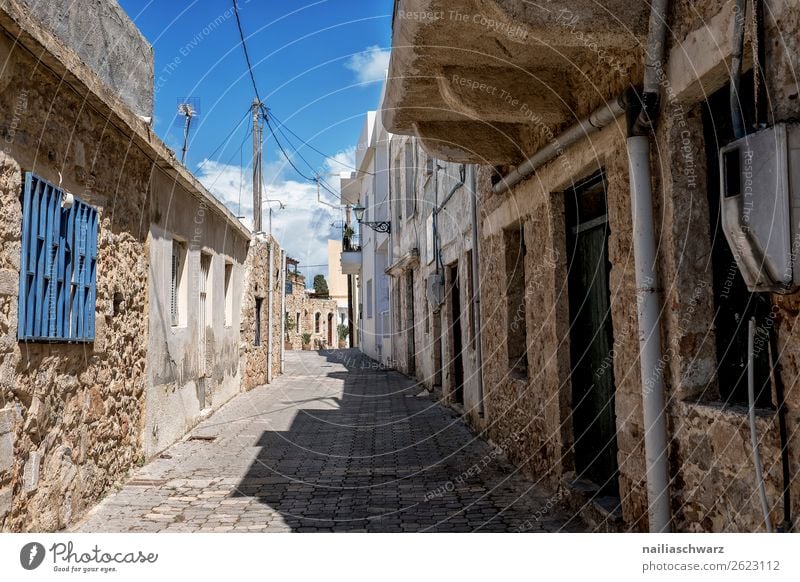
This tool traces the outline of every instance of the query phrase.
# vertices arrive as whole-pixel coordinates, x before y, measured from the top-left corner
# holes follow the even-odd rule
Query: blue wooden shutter
[[[69,210],[61,207],[64,191],[30,172],[25,175],[23,198],[23,214],[19,304],[18,309],[18,339],[23,341],[60,342],[92,342],[95,335],[96,274],[98,218],[96,209],[77,199]]]

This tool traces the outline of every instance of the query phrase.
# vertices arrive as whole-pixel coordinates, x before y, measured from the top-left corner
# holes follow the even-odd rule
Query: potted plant
[[[338,349],[345,349],[347,346],[347,342],[349,335],[349,326],[344,324],[339,324],[337,328],[338,334]]]
[[[310,351],[311,349],[311,343],[312,335],[309,333],[303,333],[302,336],[302,349],[306,351]]]
[[[293,318],[287,313],[285,316],[285,336],[284,340],[285,344],[285,350],[293,350],[293,345],[290,339],[290,332],[296,328],[296,324]]]

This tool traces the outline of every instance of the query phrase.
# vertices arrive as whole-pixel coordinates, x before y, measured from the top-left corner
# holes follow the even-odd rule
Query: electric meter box
[[[720,150],[720,175],[721,192],[720,207],[723,229],[745,283],[752,292],[792,293],[800,289],[800,164],[800,124],[779,124],[733,142]]]
[[[444,277],[442,274],[434,273],[428,277],[426,289],[427,295],[427,299],[433,311],[438,312],[444,302]]]

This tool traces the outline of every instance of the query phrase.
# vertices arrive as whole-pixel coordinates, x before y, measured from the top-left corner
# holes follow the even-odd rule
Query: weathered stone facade
[[[40,66],[24,49],[12,49],[14,39],[8,35],[9,15],[3,12],[0,51],[4,65],[0,83],[3,147],[0,157],[0,241],[0,275],[3,281],[0,302],[0,351],[2,360],[0,404],[0,503],[0,524],[4,530],[53,531],[69,524],[142,458],[140,433],[143,420],[147,329],[147,221],[140,218],[149,214],[148,185],[152,164],[138,149],[131,153],[130,137],[108,125],[108,113],[86,105],[85,95],[62,83],[59,76]],[[21,196],[23,172],[28,170],[64,187],[99,210],[97,298],[95,311],[96,339],[93,344],[33,344],[17,342],[17,316],[22,220]],[[50,108],[55,99],[59,104],[57,116]]]
[[[281,347],[282,343],[282,332],[281,299],[283,294],[282,261],[283,252],[275,238],[256,238],[251,244],[248,254],[241,312],[241,372],[244,390],[250,390],[255,387],[270,383],[269,373],[270,337],[271,332],[272,356],[272,378],[282,373]],[[256,318],[259,318],[260,335],[256,341]],[[272,291],[270,291],[270,257],[272,261]],[[269,312],[270,292],[272,296],[272,313]],[[258,317],[256,313],[257,301],[260,307]]]
[[[250,233],[175,160],[173,154],[121,100],[102,78],[84,65],[75,53],[37,22],[17,0],[7,0],[0,7],[0,57],[4,66],[0,78],[0,255],[0,528],[4,531],[55,531],[68,526],[125,477],[128,471],[179,438],[206,413],[247,385],[239,368],[239,308]],[[29,171],[67,191],[98,211],[98,228],[94,342],[70,343],[18,341],[18,309],[21,265],[24,173]],[[225,264],[232,265],[231,295],[237,308],[235,325],[224,326],[221,309],[208,309],[206,359],[200,363],[197,274],[204,255],[208,264],[210,302],[222,305]],[[179,326],[170,322],[170,250],[176,236],[186,246],[186,287]],[[208,381],[201,399],[197,379]]]
[[[285,332],[285,347],[296,351],[303,348],[302,336],[307,333],[311,335],[311,349],[337,348],[338,342],[337,336],[338,314],[338,306],[335,299],[324,299],[312,297],[306,290],[305,276],[290,269],[287,272],[287,290],[284,316],[289,324]],[[289,294],[288,286],[292,286]]]
[[[513,168],[483,166],[478,177],[481,234],[479,244],[485,417],[469,416],[470,422],[499,444],[522,470],[561,493],[599,529],[648,530],[648,507],[637,304],[625,117],[621,116],[607,127],[556,153],[555,158],[505,194],[495,194],[493,186]],[[679,3],[672,3],[667,55],[661,75],[663,93],[661,111],[651,151],[658,272],[660,281],[662,357],[659,372],[664,380],[668,424],[672,527],[678,531],[756,531],[764,528],[756,490],[746,406],[726,395],[732,389],[720,380],[724,365],[717,342],[719,285],[714,272],[730,268],[714,253],[722,234],[716,221],[715,151],[730,140],[711,118],[728,104],[716,95],[729,85],[733,2]],[[385,116],[389,130],[405,133],[407,124],[419,125],[425,147],[453,161],[481,157],[496,163],[514,163],[521,152],[530,156],[595,107],[616,97],[626,82],[641,83],[641,54],[617,54],[625,39],[612,36],[576,47],[566,61],[592,77],[572,85],[552,76],[550,54],[535,62],[539,52],[520,50],[513,67],[491,69],[495,76],[479,72],[485,62],[507,58],[486,43],[485,53],[473,58],[475,47],[466,41],[466,29],[455,23],[411,23],[395,19],[395,39],[415,39],[393,62],[389,85],[391,115]],[[571,329],[570,276],[576,259],[567,241],[571,235],[569,193],[586,178],[603,171],[607,219],[607,253],[612,343],[607,357],[593,368],[594,376],[613,375],[617,499],[607,504],[598,489],[576,479],[575,363],[570,345],[577,339]],[[774,384],[771,406],[758,408],[757,428],[772,524],[784,526],[784,486],[788,487],[795,524],[800,497],[800,411],[797,335],[798,300],[797,295],[769,296],[771,309],[767,324],[776,328],[788,439],[789,479],[784,481]],[[797,119],[799,86],[790,71],[798,66],[797,36],[800,29],[800,9],[794,2],[772,2],[765,24],[769,124]],[[530,133],[519,139],[523,119],[496,95],[502,90],[518,97],[519,85],[504,82],[509,74],[524,78],[523,70],[548,80],[539,93],[533,84],[521,101],[534,115],[528,121]],[[551,5],[551,16],[562,9],[575,18],[560,33],[586,39],[603,30],[588,15],[586,2],[564,2]],[[502,20],[525,25],[561,45],[536,8],[506,2]],[[527,362],[524,376],[510,366],[507,354],[516,322],[510,320],[515,311],[523,314]],[[512,281],[516,268],[507,251],[508,231],[517,229],[524,239],[523,292]],[[547,121],[552,112],[542,101],[551,91],[580,103],[562,122]],[[487,84],[469,90],[442,86],[469,73]],[[409,62],[425,67],[426,79],[438,79],[439,93],[419,81],[420,69],[408,75]],[[594,50],[601,49],[628,72],[624,82]],[[751,28],[747,25],[745,71],[752,69]],[[449,7],[466,13],[477,8],[468,0]],[[415,119],[421,105],[438,119]],[[631,33],[644,36],[645,24],[639,18]],[[434,47],[450,44],[440,55]]]

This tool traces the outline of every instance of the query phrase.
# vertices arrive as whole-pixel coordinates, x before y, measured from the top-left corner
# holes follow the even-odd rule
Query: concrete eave
[[[452,162],[500,165],[520,162],[547,135],[557,134],[558,128],[570,125],[624,89],[640,75],[642,43],[647,31],[649,4],[622,0],[554,0],[543,4],[518,0],[396,0],[393,30],[393,47],[381,119],[389,132],[418,136],[426,150],[435,157]]]
[[[413,248],[394,263],[385,269],[385,273],[391,276],[396,277],[401,275],[406,271],[420,265],[420,254],[418,248]]]
[[[85,100],[86,104],[108,119],[109,124],[131,140],[132,144],[140,149],[155,165],[205,204],[225,221],[244,238],[251,239],[251,232],[231,212],[202,185],[192,173],[175,159],[174,153],[155,135],[150,126],[140,119],[79,57],[30,14],[26,6],[15,0],[0,0],[0,25],[16,42],[15,48],[27,50],[41,65],[51,70],[61,81],[62,85],[67,85]]]

